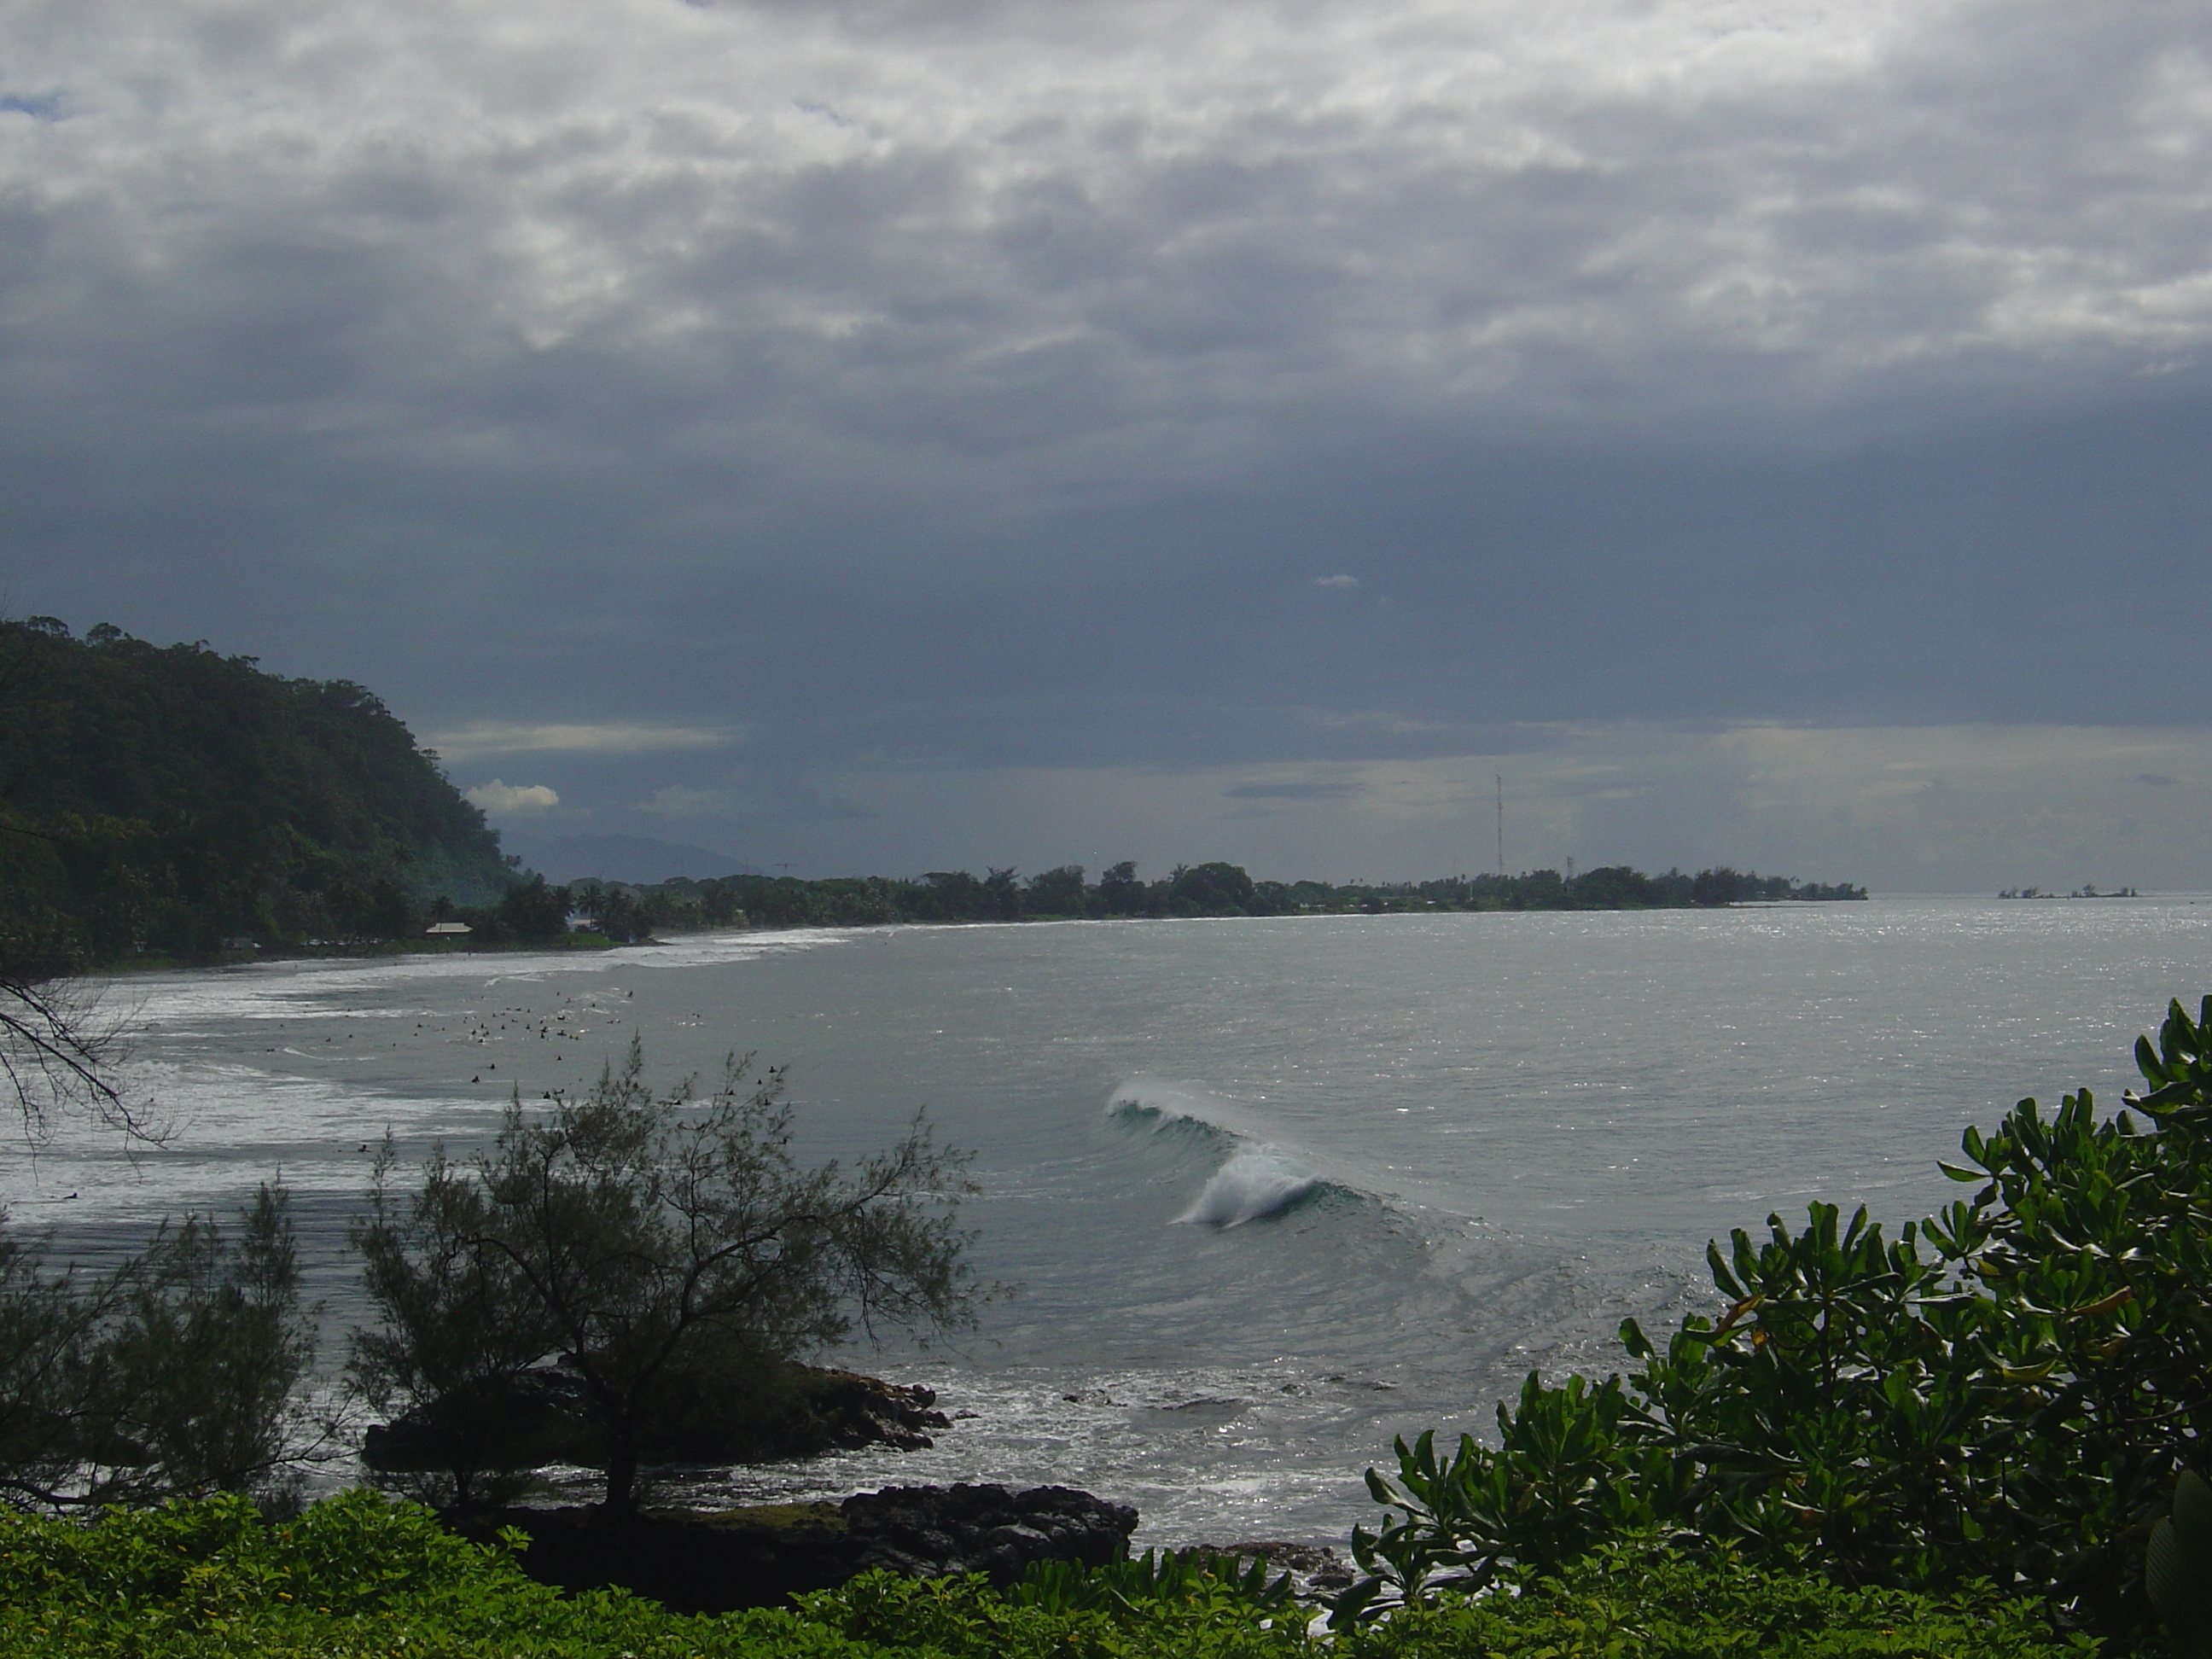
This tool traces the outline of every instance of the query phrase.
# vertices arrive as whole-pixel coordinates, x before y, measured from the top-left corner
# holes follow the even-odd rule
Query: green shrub
[[[59,1659],[255,1659],[255,1656],[454,1659],[601,1659],[625,1652],[641,1659],[694,1655],[749,1659],[876,1659],[877,1650],[789,1613],[756,1613],[709,1620],[678,1616],[623,1592],[596,1591],[570,1598],[526,1579],[502,1551],[470,1544],[441,1528],[430,1512],[364,1490],[316,1504],[290,1522],[267,1525],[246,1500],[227,1496],[135,1511],[112,1510],[94,1524],[0,1513],[0,1652]]]
[[[1499,1407],[1500,1444],[1438,1455],[1431,1437],[1397,1443],[1398,1476],[1369,1474],[1385,1523],[1355,1532],[1354,1552],[1368,1575],[1339,1605],[1346,1620],[1403,1601],[1455,1577],[1478,1584],[1509,1567],[1548,1573],[1632,1528],[1735,1540],[1749,1556],[1780,1569],[1798,1562],[1843,1584],[1944,1590],[1985,1579],[2010,1594],[2047,1595],[2063,1621],[2134,1644],[2154,1628],[2142,1581],[2142,1542],[2212,1427],[2212,997],[2196,1020],[2173,1003],[2157,1041],[2136,1045],[2149,1091],[2101,1119],[2087,1091],[2066,1097],[2054,1118],[2024,1099],[1989,1136],[1970,1127],[1951,1176],[1979,1190],[1890,1240],[1867,1217],[1816,1204],[1799,1232],[1771,1216],[1763,1241],[1740,1230],[1707,1253],[1723,1313],[1688,1318],[1662,1346],[1629,1321],[1621,1339],[1638,1369],[1601,1382],[1528,1381],[1516,1406]]]
[[[1599,1549],[1560,1573],[1531,1577],[1516,1594],[1443,1595],[1346,1632],[1341,1659],[1442,1659],[1442,1656],[1483,1656],[1485,1659],[2021,1659],[2094,1655],[2097,1644],[2089,1637],[2057,1638],[2035,1601],[1997,1598],[1985,1589],[1945,1600],[1893,1589],[1846,1589],[1809,1572],[1770,1572],[1723,1548],[1697,1559],[1672,1547],[1645,1540]]]
[[[917,1581],[878,1573],[805,1599],[801,1609],[684,1617],[618,1590],[567,1596],[524,1578],[507,1550],[471,1544],[443,1529],[428,1510],[363,1491],[329,1500],[283,1523],[265,1523],[246,1500],[228,1496],[107,1513],[93,1523],[0,1514],[0,1653],[50,1659],[1317,1659],[1332,1652],[1346,1659],[1585,1659],[1774,1654],[1790,1659],[1855,1659],[1878,1655],[1948,1659],[2018,1659],[2069,1651],[2050,1635],[2033,1602],[2003,1603],[1984,1591],[1944,1601],[1899,1591],[1841,1589],[1813,1576],[1767,1572],[1722,1549],[1700,1560],[1648,1540],[1595,1552],[1557,1575],[1478,1600],[1448,1595],[1329,1638],[1309,1633],[1310,1609],[1291,1601],[1281,1581],[1170,1555],[1087,1570],[1046,1565],[1003,1595],[979,1578]]]
[[[1259,1565],[1239,1575],[1231,1566],[1171,1552],[1088,1568],[1065,1562],[1035,1563],[1018,1583],[1000,1593],[979,1577],[918,1581],[881,1572],[867,1574],[838,1589],[800,1598],[806,1615],[851,1638],[902,1651],[922,1650],[952,1659],[1052,1659],[1055,1656],[1114,1656],[1118,1659],[1279,1659],[1315,1650],[1306,1631],[1314,1612],[1292,1600],[1287,1577],[1268,1583]]]
[[[430,1510],[360,1490],[311,1507],[293,1521],[267,1524],[247,1501],[230,1496],[106,1514],[92,1524],[0,1511],[0,1652],[63,1659],[124,1654],[149,1659],[244,1659],[277,1655],[466,1659],[702,1656],[702,1659],[865,1659],[920,1653],[966,1659],[1271,1659],[1305,1650],[1308,1610],[1290,1604],[1280,1586],[1178,1562],[1125,1562],[1099,1571],[1044,1571],[1003,1597],[980,1578],[918,1582],[877,1573],[806,1600],[805,1609],[685,1617],[619,1590],[566,1595],[525,1578],[506,1550],[469,1543],[443,1528]]]
[[[1270,1582],[1264,1560],[1255,1560],[1240,1573],[1233,1559],[1212,1551],[1147,1551],[1142,1557],[1117,1559],[1090,1567],[1069,1561],[1047,1560],[1033,1563],[1006,1596],[1017,1604],[1055,1611],[1101,1607],[1142,1615],[1163,1607],[1182,1613],[1267,1619],[1288,1614],[1296,1606],[1293,1583],[1286,1572]]]

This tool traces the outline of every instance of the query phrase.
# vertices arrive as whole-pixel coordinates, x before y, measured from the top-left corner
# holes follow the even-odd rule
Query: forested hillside
[[[252,941],[262,946],[397,937],[416,931],[422,909],[441,896],[465,905],[495,900],[513,878],[494,834],[399,721],[367,690],[348,682],[283,678],[198,644],[156,647],[103,623],[78,640],[58,620],[0,623],[0,922],[9,965],[66,968],[117,963],[141,954],[201,959]]]

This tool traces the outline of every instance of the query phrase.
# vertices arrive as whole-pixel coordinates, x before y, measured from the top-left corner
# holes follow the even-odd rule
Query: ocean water
[[[820,1495],[912,1480],[1063,1481],[1137,1504],[1143,1543],[1270,1537],[1337,1542],[1369,1509],[1359,1477],[1401,1431],[1483,1430],[1527,1371],[1613,1368],[1617,1324],[1709,1305],[1705,1240],[1826,1199],[1901,1224],[1956,1194],[1935,1163],[2020,1097],[2090,1085],[2110,1104],[2134,1079],[2129,1049],[2172,997],[2212,989],[2212,902],[1903,900],[1696,913],[1496,915],[1090,923],[733,934],[591,956],[495,956],[283,964],[136,979],[109,988],[103,1008],[132,1034],[127,1078],[170,1125],[165,1146],[132,1149],[88,1133],[0,1150],[0,1189],[15,1224],[50,1233],[54,1252],[91,1261],[134,1243],[161,1214],[228,1208],[276,1173],[292,1190],[332,1365],[360,1309],[343,1237],[386,1130],[409,1157],[482,1145],[508,1096],[583,1086],[639,1036],[654,1078],[714,1073],[732,1051],[787,1066],[807,1155],[853,1157],[890,1140],[923,1105],[945,1139],[973,1151],[982,1193],[965,1211],[982,1276],[1006,1286],[973,1334],[840,1355],[848,1364],[934,1388],[956,1422],[927,1452],[852,1454],[765,1469],[669,1472],[670,1495],[720,1503]]]

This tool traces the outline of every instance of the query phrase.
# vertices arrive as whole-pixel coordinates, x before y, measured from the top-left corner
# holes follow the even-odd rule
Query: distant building
[[[567,925],[569,932],[595,932],[599,925],[594,915],[572,912],[567,918]]]
[[[426,936],[438,938],[466,936],[472,933],[472,928],[469,924],[455,921],[442,921],[433,924],[425,930]]]

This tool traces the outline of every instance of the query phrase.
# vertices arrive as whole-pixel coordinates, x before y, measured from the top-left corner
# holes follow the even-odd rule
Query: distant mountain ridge
[[[495,902],[515,880],[495,835],[399,720],[361,685],[269,675],[249,656],[224,657],[202,644],[157,647],[102,623],[78,640],[56,618],[0,623],[0,956],[71,966],[122,960],[140,953],[202,958],[242,945],[398,938],[415,931],[422,910],[441,898],[462,905]]]

